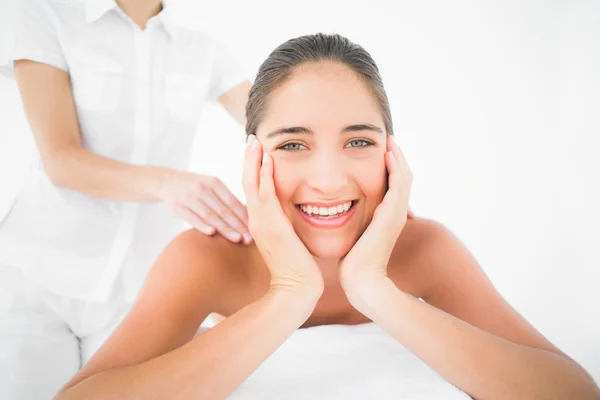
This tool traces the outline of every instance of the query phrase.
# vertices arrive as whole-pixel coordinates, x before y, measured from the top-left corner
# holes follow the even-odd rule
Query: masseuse
[[[50,0],[20,0],[14,21],[14,72],[41,160],[19,193],[7,215],[0,216],[0,399],[48,399],[88,360],[127,311],[156,257],[186,222],[208,235],[219,234],[241,245],[250,243],[245,206],[216,178],[185,172],[202,104],[216,100],[240,123],[245,125],[245,106],[250,85],[227,53],[204,34],[183,29],[174,22],[173,9],[157,0],[95,0],[72,2]],[[207,141],[219,132],[201,132]]]

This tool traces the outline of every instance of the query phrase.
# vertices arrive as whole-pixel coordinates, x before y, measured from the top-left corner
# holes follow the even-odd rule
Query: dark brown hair
[[[254,83],[250,91],[246,111],[247,122],[246,127],[246,135],[255,135],[259,124],[262,122],[270,93],[287,79],[298,66],[308,62],[331,61],[338,62],[345,65],[358,74],[371,89],[381,109],[387,135],[393,135],[393,128],[389,103],[378,68],[369,53],[359,45],[353,43],[348,39],[338,34],[319,34],[308,35],[288,40],[274,50],[262,64],[259,69]]]

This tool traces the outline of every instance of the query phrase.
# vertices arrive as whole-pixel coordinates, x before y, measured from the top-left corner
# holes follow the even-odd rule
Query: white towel
[[[352,326],[342,325],[327,325],[297,330],[230,396],[228,400],[252,400],[275,399],[293,400],[300,399],[346,400],[361,399],[416,399],[420,400],[433,399],[471,399],[468,395],[449,383],[441,376],[411,353],[377,325],[372,323]]]

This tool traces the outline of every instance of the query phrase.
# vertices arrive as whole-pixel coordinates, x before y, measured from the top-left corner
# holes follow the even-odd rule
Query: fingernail
[[[256,139],[255,135],[249,135],[247,138],[247,146],[249,147],[254,143]]]
[[[238,241],[241,237],[241,235],[240,234],[236,232],[233,232],[229,234],[230,238],[235,241]]]
[[[243,235],[243,239],[246,244],[249,244],[252,240],[251,236],[247,233],[244,233]]]
[[[263,155],[262,162],[264,164],[265,164],[269,156],[268,157],[268,153],[266,153]]]
[[[212,235],[214,232],[214,228],[212,228],[208,227],[210,228],[205,228],[203,229],[203,233],[205,233],[207,235]]]

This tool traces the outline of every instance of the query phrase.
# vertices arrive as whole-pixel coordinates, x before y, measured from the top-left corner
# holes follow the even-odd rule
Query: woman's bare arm
[[[228,269],[240,267],[226,265],[222,256],[225,252],[225,240],[219,237],[206,237],[192,230],[177,237],[158,259],[147,279],[134,306],[121,324],[85,367],[62,389],[55,399],[108,398],[131,399],[223,399],[231,393],[310,316],[320,294],[284,289],[270,291],[265,296],[243,308],[213,328],[192,339],[202,320],[212,311],[218,311],[216,305],[221,297],[227,295]]]
[[[246,106],[251,85],[250,81],[244,81],[231,89],[219,97],[218,101],[233,118],[243,126],[245,127],[246,123]]]
[[[134,165],[124,163],[95,154],[83,148],[68,73],[52,66],[28,60],[17,60],[15,64],[15,70],[26,114],[36,142],[46,173],[56,186],[81,192],[88,195],[100,198],[121,201],[148,202],[164,202],[177,217],[181,218],[198,230],[210,234],[216,231],[234,241],[240,241],[240,235],[247,233],[245,208],[218,178],[163,167]]]
[[[76,190],[97,197],[126,201],[160,201],[159,192],[161,185],[173,171],[162,167],[130,165],[97,155],[83,148],[68,73],[52,66],[28,60],[17,60],[15,64],[15,72],[27,118],[34,135],[36,144],[46,171],[53,183],[60,187]]]
[[[398,289],[390,279],[371,290],[370,295],[358,302],[363,311],[418,357],[456,386],[477,399],[600,399],[600,391],[588,373],[549,341],[503,300],[466,248],[444,226],[428,221],[418,220],[423,242],[411,264],[416,276],[424,276],[428,282],[422,302]]]

